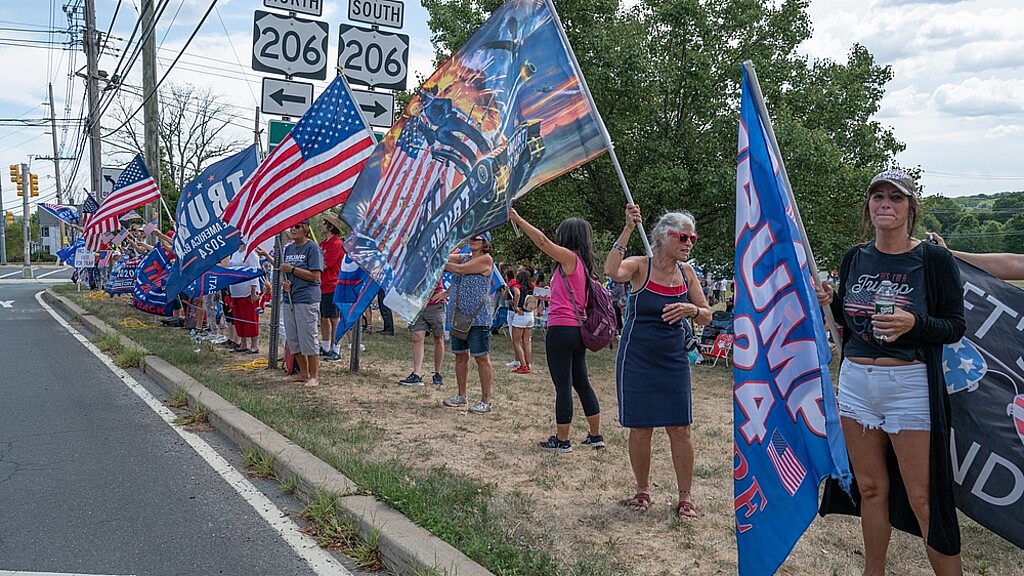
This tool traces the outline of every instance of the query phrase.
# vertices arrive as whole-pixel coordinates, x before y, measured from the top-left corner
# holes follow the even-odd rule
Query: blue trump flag
[[[233,269],[220,266],[216,266],[203,273],[186,287],[184,294],[191,298],[213,293],[230,286],[241,282],[264,276],[265,272],[261,269],[255,268],[249,268]]]
[[[142,263],[143,257],[137,256],[135,257],[124,257],[120,258],[113,264],[107,279],[103,285],[103,289],[111,296],[133,292],[137,276],[139,265]]]
[[[84,247],[85,243],[83,239],[79,238],[72,244],[66,247],[59,249],[56,254],[61,261],[67,264],[73,264],[75,259],[75,255],[78,249]]]
[[[380,291],[380,285],[373,281],[371,276],[345,254],[342,261],[338,276],[338,282],[335,289],[334,302],[340,311],[340,319],[333,342],[337,342],[350,329],[357,324],[363,313]]]
[[[41,203],[37,206],[60,220],[68,224],[76,223],[80,220],[76,209],[72,206],[67,206],[51,203]]]
[[[148,254],[144,258],[139,266],[133,292],[133,305],[138,309],[148,313],[164,316],[170,316],[174,313],[172,306],[169,302],[165,288],[168,276],[169,256],[162,247],[158,245]]]
[[[759,110],[760,93],[744,66],[737,162],[734,352],[734,495],[739,572],[741,576],[773,575],[815,517],[820,482],[828,476],[839,478],[848,491],[851,477],[828,366],[831,357],[823,318],[808,273],[807,254],[786,186],[781,162],[769,139],[770,122]]]
[[[209,167],[182,189],[176,210],[176,223],[173,247],[176,258],[170,269],[166,287],[169,294],[177,295],[204,272],[211,269],[223,259],[236,251],[241,242],[238,230],[224,222],[221,217],[227,204],[238,192],[243,184],[256,169],[259,163],[255,144],[246,149]]]

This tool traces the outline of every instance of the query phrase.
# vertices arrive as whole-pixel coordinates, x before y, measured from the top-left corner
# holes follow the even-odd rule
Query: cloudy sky
[[[800,48],[809,56],[844,61],[851,44],[858,42],[868,47],[879,63],[892,65],[894,74],[876,119],[893,129],[908,148],[898,159],[903,165],[923,167],[926,193],[952,196],[1024,189],[1024,167],[1010,160],[1024,153],[1024,40],[1016,24],[1024,19],[1024,8],[1018,0],[923,1],[919,0],[811,0],[809,9],[815,35]],[[48,117],[47,84],[52,82],[58,118],[76,119],[81,115],[84,93],[83,81],[68,78],[68,71],[85,68],[85,56],[80,50],[51,50],[47,42],[67,42],[68,34],[45,31],[68,29],[68,19],[60,7],[82,0],[0,1],[0,53],[5,87],[0,96],[0,165],[32,161],[30,157],[53,155],[49,128],[18,123]],[[240,138],[252,138],[253,115],[261,97],[261,75],[251,70],[253,11],[264,7],[260,0],[220,0],[167,79],[207,87],[222,95],[233,111],[232,128]],[[163,74],[209,7],[209,0],[169,0],[157,30],[159,76]],[[96,0],[97,28],[111,31],[113,50],[101,58],[100,69],[116,71],[142,0]],[[411,37],[410,82],[432,70],[426,14],[417,0],[407,0],[404,33]],[[330,63],[337,60],[338,24],[346,21],[346,0],[326,0],[322,20],[330,23]],[[32,171],[40,174],[41,201],[55,201],[54,169],[51,161],[33,160]],[[80,138],[75,124],[62,125],[57,128],[63,155],[76,155]],[[17,198],[5,174],[1,184],[5,209],[11,209]],[[88,164],[85,160],[71,187],[81,196]],[[140,86],[141,61],[129,72],[128,86]],[[64,180],[72,173],[73,161],[62,165]],[[105,164],[126,163],[127,157],[105,159]],[[315,82],[318,93],[327,82]],[[105,119],[107,130],[116,124]]]

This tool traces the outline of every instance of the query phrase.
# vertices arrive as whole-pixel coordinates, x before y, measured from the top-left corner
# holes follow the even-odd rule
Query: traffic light
[[[12,212],[10,211],[5,211],[5,224],[8,225],[13,225],[14,223],[14,216]]]
[[[39,195],[38,175],[34,173],[30,173],[29,177],[30,183],[30,193],[31,197],[35,197]]]
[[[20,167],[17,163],[9,165],[10,171],[10,176],[11,182],[16,183],[17,191],[17,196],[23,196],[22,175],[21,177]]]

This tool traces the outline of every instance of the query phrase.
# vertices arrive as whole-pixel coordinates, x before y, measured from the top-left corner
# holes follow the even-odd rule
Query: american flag
[[[287,227],[344,202],[375,145],[375,139],[348,90],[343,77],[339,75],[318,98],[285,138],[264,161],[225,208],[222,220],[238,229],[251,251],[261,243]]]
[[[145,234],[151,234],[158,229],[157,221],[155,219],[143,225],[142,229]]]
[[[105,267],[109,265],[111,256],[112,254],[112,250],[100,250],[99,253],[99,258],[97,261],[97,266],[101,267]]]
[[[124,241],[127,236],[129,232],[127,229],[123,229],[116,234],[111,240],[111,244],[119,244]]]
[[[778,475],[783,486],[792,497],[795,493],[806,476],[806,470],[794,453],[792,449],[779,430],[776,428],[766,449],[769,457]]]
[[[109,195],[103,200],[95,214],[90,218],[85,230],[87,247],[93,250],[99,249],[101,233],[117,230],[120,226],[118,217],[128,211],[159,199],[160,193],[158,186],[147,170],[141,155],[137,155],[129,165],[122,172]]]

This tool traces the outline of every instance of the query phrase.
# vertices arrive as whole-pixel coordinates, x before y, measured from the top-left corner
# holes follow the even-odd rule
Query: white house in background
[[[44,210],[37,210],[37,214],[40,227],[40,235],[39,244],[48,254],[53,255],[62,247],[61,238],[61,221],[49,213]]]

